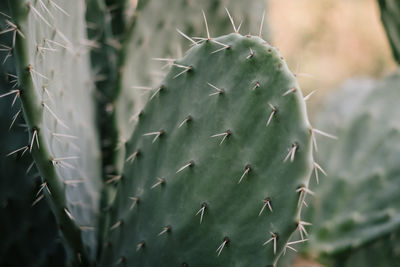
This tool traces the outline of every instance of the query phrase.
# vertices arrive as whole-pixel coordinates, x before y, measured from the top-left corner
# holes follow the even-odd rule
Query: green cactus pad
[[[381,19],[382,21],[389,39],[390,44],[392,48],[393,55],[396,61],[400,64],[400,5],[399,1],[395,0],[378,0],[379,5],[381,13]]]
[[[127,144],[127,157],[123,175],[118,182],[118,195],[111,212],[112,223],[109,230],[109,240],[104,245],[101,266],[114,266],[120,264],[143,266],[263,266],[274,265],[285,249],[293,233],[308,224],[300,220],[301,209],[307,189],[313,161],[311,149],[311,128],[307,118],[305,104],[295,77],[289,70],[277,51],[260,38],[233,34],[207,40],[194,46],[183,59],[176,61],[163,83],[154,89],[148,103],[141,114],[132,138]]]
[[[9,0],[12,16],[10,27],[14,30],[9,33],[15,35],[15,46],[17,70],[19,78],[19,91],[25,119],[29,127],[30,139],[28,145],[43,178],[49,189],[54,212],[66,239],[75,251],[77,260],[84,262],[95,259],[97,239],[96,231],[99,208],[99,193],[101,185],[101,162],[98,137],[95,126],[93,92],[93,83],[91,79],[89,54],[86,37],[85,9],[84,2],[78,0],[70,1],[50,0],[52,1]]]
[[[314,225],[310,241],[310,253],[328,256],[335,256],[355,250],[379,239],[400,227],[400,187],[399,178],[400,168],[398,162],[400,154],[400,135],[398,119],[400,115],[400,109],[398,104],[400,77],[400,72],[396,73],[378,82],[351,83],[335,95],[329,97],[317,121],[317,126],[330,128],[330,132],[338,136],[338,141],[323,139],[319,144],[318,162],[324,167],[329,176],[322,181],[316,191],[315,203],[313,205],[312,221]]]

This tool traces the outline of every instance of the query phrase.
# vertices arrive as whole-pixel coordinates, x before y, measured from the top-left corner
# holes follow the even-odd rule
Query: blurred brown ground
[[[313,90],[319,90],[310,100],[311,112],[321,103],[321,99],[349,78],[354,77],[368,77],[379,78],[395,70],[396,66],[392,57],[389,45],[381,22],[377,0],[267,0],[269,4],[267,15],[271,32],[271,38],[270,43],[278,48],[292,71],[296,73],[303,93],[307,94]],[[324,267],[313,260],[303,258],[299,255],[292,267]]]
[[[279,49],[293,72],[297,73],[303,92],[307,93],[316,89],[320,90],[319,95],[323,95],[327,90],[337,87],[345,80],[351,77],[357,76],[380,77],[396,68],[391,53],[390,48],[381,23],[377,0],[269,0],[268,15],[272,38],[271,43]]]

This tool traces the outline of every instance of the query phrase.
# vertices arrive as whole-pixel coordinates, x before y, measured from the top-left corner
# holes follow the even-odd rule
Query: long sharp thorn
[[[176,29],[178,32],[180,34],[185,38],[190,41],[193,45],[197,45],[197,42],[196,42],[191,38],[178,29]]]
[[[262,32],[265,16],[265,9],[262,16],[262,18],[260,26],[259,33],[258,37],[262,38]]]
[[[203,18],[205,23],[207,35],[207,40],[211,40],[211,39],[208,26],[207,20],[205,15],[204,10],[202,10]]]
[[[176,173],[178,173],[189,167],[191,167],[193,165],[193,161],[190,161],[190,162],[183,166],[179,169],[178,170]]]
[[[11,152],[6,155],[6,157],[10,156],[20,151],[23,151],[22,156],[28,149],[29,151],[29,146],[26,146],[22,147]]]
[[[276,247],[277,235],[274,233],[270,232],[270,233],[272,237],[265,242],[263,243],[263,247],[264,246],[271,242],[272,240],[273,242],[273,246],[274,256],[276,253]]]
[[[42,104],[49,112],[56,120],[60,125],[67,129],[69,129],[69,127],[60,120],[56,115],[50,108],[48,105],[43,102],[42,103]]]
[[[19,109],[17,113],[13,116],[12,121],[9,127],[9,130],[11,130],[11,129],[20,113],[21,113],[21,109]]]
[[[10,19],[12,18],[8,15],[0,11],[0,15],[1,15],[9,19]]]
[[[318,171],[322,171],[320,172],[323,173],[324,176],[327,176],[327,174],[320,165],[315,162],[313,162],[315,174],[316,180],[318,185],[319,183],[319,178]]]
[[[153,189],[158,186],[161,185],[163,185],[165,182],[166,181],[162,178],[157,178],[158,182],[151,186],[151,189]]]
[[[20,91],[18,90],[12,90],[9,92],[5,93],[1,95],[0,94],[0,98],[2,98],[9,95],[14,94],[18,95]]]
[[[136,205],[139,201],[139,198],[137,197],[129,197],[130,200],[132,200],[132,203],[129,209],[132,210]]]
[[[156,90],[150,98],[151,101],[163,88],[163,85],[162,85],[160,86],[159,86],[157,90]]]
[[[62,13],[67,16],[69,17],[70,15],[58,5],[53,1],[55,0],[49,0],[50,4],[52,5]]]
[[[308,94],[308,95],[303,98],[305,100],[303,101],[308,101],[309,99],[317,90],[313,90],[313,91]]]
[[[250,166],[246,166],[244,173],[243,173],[238,182],[238,184],[240,184],[242,180],[245,176],[246,175],[250,172],[251,168]]]
[[[226,238],[224,238],[224,240],[222,244],[217,248],[216,253],[217,251],[217,256],[220,256],[221,253],[224,248],[228,242],[229,240]]]
[[[338,138],[338,137],[324,132],[320,130],[313,128],[313,131],[316,133],[329,138],[337,140]]]
[[[31,10],[43,21],[46,25],[52,29],[53,29],[53,28],[49,22],[40,14],[38,10],[37,11],[29,1],[28,4],[28,5]]]
[[[39,201],[40,203],[41,198],[42,200],[44,196],[43,194],[41,195],[34,200],[31,205],[31,207],[35,206]]]
[[[235,26],[234,20],[233,19],[230,13],[226,7],[225,9],[226,11],[233,27],[235,33],[238,33],[238,30]]]
[[[203,218],[206,207],[206,205],[204,202],[202,205],[202,208],[197,212],[195,216],[198,216],[196,215],[200,214],[200,225],[202,222]]]

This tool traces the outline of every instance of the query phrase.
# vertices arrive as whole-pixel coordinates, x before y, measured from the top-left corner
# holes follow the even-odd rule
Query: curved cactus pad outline
[[[276,49],[258,37],[248,36],[233,33],[222,37],[206,39],[193,46],[183,59],[177,61],[161,85],[154,89],[148,103],[139,116],[137,127],[131,139],[126,145],[127,157],[122,177],[114,181],[118,187],[118,194],[111,212],[112,224],[109,230],[109,240],[105,243],[101,263],[102,267],[123,263],[141,266],[226,266],[275,265],[281,254],[292,245],[306,241],[308,223],[301,220],[300,215],[304,196],[309,193],[308,184],[313,165],[312,148],[313,131],[307,119],[305,103],[294,75],[289,70]],[[292,234],[298,230],[302,239],[291,240]]]

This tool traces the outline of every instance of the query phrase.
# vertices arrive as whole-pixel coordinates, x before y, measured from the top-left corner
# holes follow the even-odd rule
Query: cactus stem
[[[225,139],[231,135],[231,131],[229,130],[227,130],[223,133],[216,134],[211,136],[213,139],[213,137],[217,137],[224,136],[220,143],[220,146],[225,140]]]
[[[188,40],[194,45],[197,45],[198,43],[184,33],[178,29],[176,29],[178,33]]]
[[[157,132],[152,132],[143,134],[143,136],[150,136],[155,135],[154,139],[152,141],[153,144],[160,136],[164,134],[164,132],[165,131],[161,130]]]
[[[157,187],[157,186],[161,186],[165,184],[165,179],[161,178],[157,178],[158,182],[151,186],[151,189],[153,189]]]
[[[206,83],[217,91],[217,92],[209,94],[209,96],[219,95],[224,93],[224,90],[219,88],[214,85],[210,83]]]
[[[268,206],[269,209],[272,213],[273,211],[270,198],[268,197],[263,200],[264,204],[261,210],[260,211],[258,216],[262,216],[261,215],[267,206]]]
[[[202,13],[205,24],[207,35],[207,40],[211,40],[211,39],[210,35],[207,21],[206,16],[204,10],[202,10]]]
[[[221,245],[217,248],[216,252],[218,253],[217,256],[220,256],[221,253],[224,248],[230,241],[231,240],[227,237],[225,237]]]
[[[272,120],[273,116],[277,113],[277,108],[272,105],[269,103],[268,104],[272,110],[272,111],[267,121],[266,126],[268,126]]]
[[[206,207],[207,209],[207,204],[205,203],[203,203],[201,208],[198,211],[195,216],[198,216],[196,215],[200,214],[200,225],[202,222],[203,218]]]
[[[267,240],[267,241],[263,243],[263,246],[267,245],[268,243],[273,242],[273,251],[275,256],[276,252],[276,247],[278,235],[276,233],[270,232],[271,236],[271,238]]]
[[[240,184],[243,178],[250,172],[251,168],[251,167],[250,165],[246,165],[245,170],[240,178],[238,182],[238,184]]]
[[[179,169],[178,170],[176,173],[178,173],[189,167],[192,167],[194,165],[194,161],[190,161],[190,162],[183,166]]]
[[[290,148],[288,153],[284,160],[285,163],[290,157],[290,161],[293,162],[295,157],[295,154],[298,148],[298,144],[297,143],[293,143],[291,148]]]

